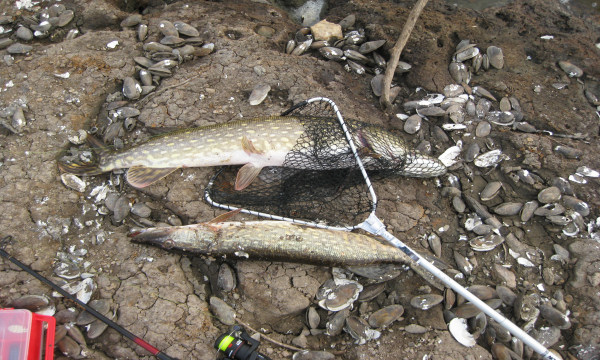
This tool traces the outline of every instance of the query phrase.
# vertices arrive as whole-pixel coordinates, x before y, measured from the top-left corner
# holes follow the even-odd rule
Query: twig
[[[390,89],[395,70],[398,64],[401,53],[407,42],[419,16],[429,0],[418,0],[417,2],[411,11],[408,17],[400,35],[396,43],[392,49],[392,53],[386,69],[385,75],[383,81],[383,85],[382,94],[380,98],[380,102],[385,111],[391,109],[390,94]]]
[[[294,351],[303,351],[304,349],[299,348],[289,345],[280,342],[273,339],[254,329],[248,324],[243,322],[238,319],[235,320],[239,323],[239,324],[256,333],[259,333],[261,337],[265,338],[266,340],[271,342],[281,347]]]

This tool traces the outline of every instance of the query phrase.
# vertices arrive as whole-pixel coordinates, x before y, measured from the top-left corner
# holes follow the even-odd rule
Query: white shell
[[[460,154],[461,152],[461,148],[457,146],[453,146],[449,148],[437,158],[447,167],[449,167],[453,165],[457,162],[458,162],[457,158]]]
[[[485,153],[478,156],[474,159],[475,166],[480,167],[486,167],[493,166],[497,164],[501,161],[508,158],[508,156],[504,155],[501,150],[496,149]]]
[[[456,341],[457,341],[464,346],[469,347],[473,347],[476,343],[475,339],[474,339],[473,335],[468,332],[466,319],[462,318],[454,318],[448,323],[448,327],[449,331]]]

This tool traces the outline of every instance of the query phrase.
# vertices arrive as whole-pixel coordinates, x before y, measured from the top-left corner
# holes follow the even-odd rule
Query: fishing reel
[[[237,325],[232,328],[231,331],[218,337],[214,345],[217,350],[222,351],[225,355],[225,360],[271,360],[270,358],[262,354],[257,351],[259,341],[252,338],[249,335],[241,326]]]

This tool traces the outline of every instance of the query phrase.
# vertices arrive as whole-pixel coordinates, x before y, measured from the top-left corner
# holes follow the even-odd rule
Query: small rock
[[[236,316],[235,311],[229,305],[219,298],[214,296],[210,298],[210,307],[213,313],[218,319],[221,322],[226,325],[234,325]]]
[[[10,54],[25,54],[31,51],[33,48],[32,46],[19,43],[15,43],[9,46],[8,45],[7,52]]]
[[[229,292],[235,289],[236,285],[236,279],[234,271],[228,264],[224,263],[219,268],[217,284],[220,289],[226,292]]]
[[[419,131],[421,127],[421,125],[422,117],[416,114],[411,116],[405,121],[404,126],[404,131],[408,133],[409,134],[414,134]]]
[[[33,32],[28,28],[24,26],[20,26],[15,33],[16,36],[21,40],[25,41],[29,41],[33,39]]]
[[[323,40],[327,41],[338,40],[343,38],[342,30],[342,26],[338,24],[331,23],[326,20],[322,20],[314,25],[310,27],[310,29],[315,41]]]
[[[122,196],[116,201],[114,209],[113,218],[113,219],[115,223],[119,223],[125,219],[125,218],[129,213],[131,208],[129,200],[126,196]]]
[[[310,351],[305,350],[297,352],[293,355],[292,359],[295,360],[334,360],[336,356],[332,354],[325,351]]]
[[[138,202],[133,205],[131,209],[131,213],[135,215],[144,218],[150,217],[152,209],[146,205],[146,204]]]
[[[410,324],[404,328],[404,331],[408,333],[415,334],[422,334],[427,332],[427,328],[424,327],[420,325],[414,324]]]

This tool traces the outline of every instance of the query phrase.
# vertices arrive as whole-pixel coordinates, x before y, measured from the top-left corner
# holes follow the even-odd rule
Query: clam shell
[[[493,67],[497,69],[499,69],[503,68],[504,62],[503,53],[501,48],[494,46],[489,46],[486,51],[487,56],[489,60],[489,64]]]
[[[401,317],[405,309],[400,305],[389,305],[375,312],[369,316],[368,322],[371,327],[376,328],[381,328],[386,327]]]
[[[544,189],[538,193],[538,201],[543,204],[553,203],[556,202],[561,199],[561,193],[559,188],[554,186],[552,186],[545,189]]]
[[[478,156],[474,160],[475,166],[480,167],[487,167],[494,166],[503,160],[507,158],[507,156],[503,154],[501,150],[495,149],[497,150],[492,150]]]
[[[479,236],[470,240],[469,243],[472,249],[476,251],[489,251],[493,249],[497,246],[504,242],[504,238],[502,236],[492,233],[485,236]]]
[[[375,40],[377,41],[372,41],[366,42],[360,45],[360,47],[358,51],[362,54],[366,54],[374,51],[378,49],[385,44],[386,40]]]
[[[563,202],[567,208],[573,209],[574,210],[583,216],[588,216],[590,213],[590,209],[588,204],[583,201],[572,196],[563,196]]]
[[[479,55],[480,51],[473,43],[473,46],[468,46],[464,47],[455,53],[454,57],[456,61],[461,62],[465,61]]]
[[[493,182],[489,182],[481,192],[480,197],[482,201],[487,201],[491,200],[496,197],[499,193],[502,187],[503,186],[501,182],[497,181],[491,181]]]
[[[534,214],[539,205],[538,205],[537,201],[533,200],[535,201],[530,201],[525,203],[522,208],[521,211],[520,217],[522,222],[527,222]]]
[[[179,35],[182,35],[190,37],[196,37],[200,35],[199,31],[197,29],[190,25],[184,22],[180,21],[175,21],[173,24]]]
[[[326,324],[326,334],[331,336],[335,336],[341,334],[346,319],[350,314],[349,309],[345,309],[341,311],[335,313],[331,317]]]
[[[333,286],[330,283],[326,282],[320,290],[322,293],[323,298],[318,301],[319,306],[330,311],[339,311],[352,306],[352,304],[358,297],[363,288],[361,284],[355,281],[343,279],[339,279]]]
[[[167,20],[161,20],[159,23],[158,27],[160,31],[165,37],[167,36],[171,36],[178,37],[179,33],[175,27],[173,23]]]
[[[517,215],[520,211],[523,205],[522,203],[514,202],[509,202],[499,205],[493,209],[494,213],[495,213],[499,215],[508,216]]]
[[[449,71],[451,76],[457,84],[463,84],[461,83],[469,84],[471,77],[471,75],[466,65],[460,62],[452,61],[449,66]]]
[[[259,84],[254,87],[254,88],[252,92],[249,97],[249,101],[250,105],[257,105],[261,103],[266,98],[268,94],[271,89],[271,86],[267,84]]]
[[[583,70],[577,66],[568,61],[564,60],[558,62],[559,67],[566,73],[571,77],[581,77],[583,74]]]
[[[368,341],[373,340],[379,338],[381,334],[379,331],[371,329],[366,321],[362,319],[355,316],[351,316],[346,319],[346,324],[344,330],[352,336],[356,340],[355,343],[361,345]]]
[[[413,297],[410,302],[412,307],[423,310],[427,310],[440,303],[444,300],[443,296],[435,294],[424,294],[426,295],[421,295]]]
[[[473,347],[476,343],[476,342],[472,334],[469,333],[467,323],[465,319],[457,317],[451,320],[448,324],[448,329],[451,334],[458,342],[464,346],[469,347]]]
[[[343,50],[340,49],[335,47],[326,46],[319,49],[319,53],[324,57],[330,60],[338,61],[342,61],[344,58],[344,54]]]

